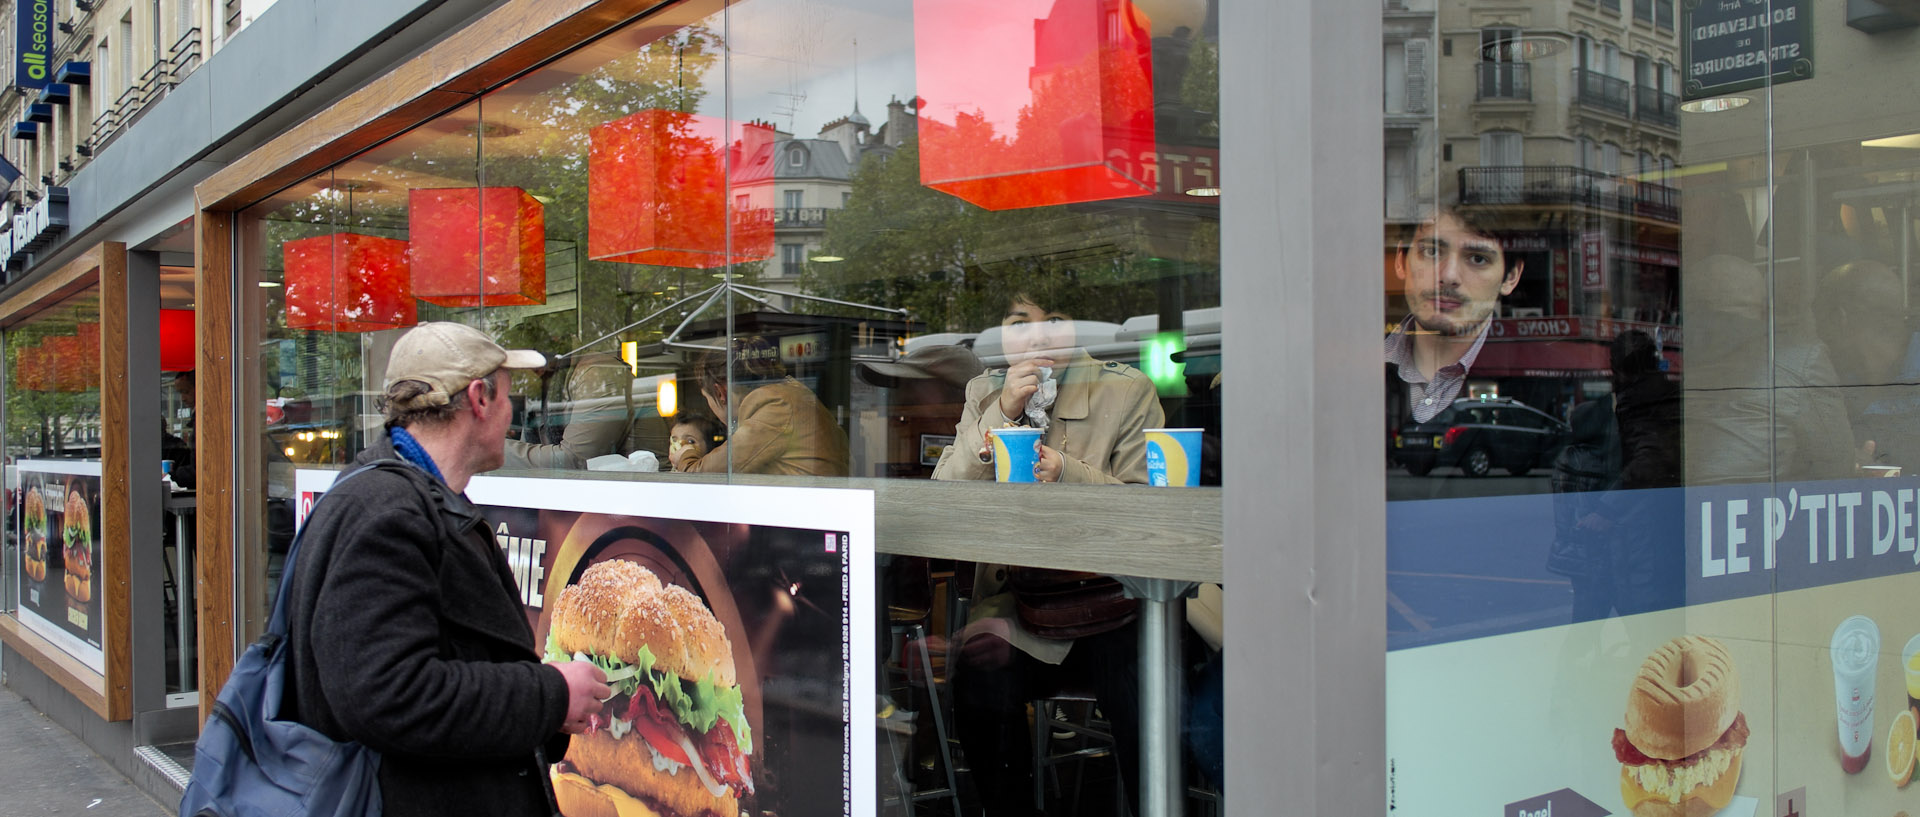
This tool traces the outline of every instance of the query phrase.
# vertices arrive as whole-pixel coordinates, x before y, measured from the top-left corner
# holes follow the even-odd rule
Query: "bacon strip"
[[[1751,732],[1742,713],[1738,713],[1733,722],[1714,744],[1689,756],[1675,760],[1667,760],[1649,757],[1643,753],[1628,740],[1623,729],[1615,728],[1612,744],[1616,758],[1623,765],[1632,766],[1659,764],[1684,768],[1701,762],[1710,751],[1745,747]]]

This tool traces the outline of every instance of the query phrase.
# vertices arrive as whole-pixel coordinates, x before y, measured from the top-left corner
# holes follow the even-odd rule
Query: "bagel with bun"
[[[739,798],[754,792],[748,762],[752,742],[730,642],[722,626],[702,600],[681,586],[663,584],[651,571],[632,562],[613,560],[589,566],[577,583],[564,589],[552,609],[546,652],[548,661],[589,660],[604,670],[614,692],[583,734],[574,736],[565,760],[553,767],[556,801],[568,817],[739,817]]]
[[[1612,746],[1622,767],[1621,787],[1624,803],[1635,817],[1706,817],[1729,805],[1738,781],[1742,757],[1750,732],[1740,706],[1740,676],[1725,646],[1713,638],[1683,635],[1666,643],[1647,658],[1629,687],[1624,729],[1615,729]]]
[[[65,570],[64,585],[69,598],[82,605],[91,601],[92,533],[90,512],[83,496],[77,490],[69,489],[65,501],[63,521],[63,534],[64,544],[63,559]]]

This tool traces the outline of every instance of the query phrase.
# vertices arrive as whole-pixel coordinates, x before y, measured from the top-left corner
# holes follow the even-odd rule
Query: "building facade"
[[[1912,506],[1915,495],[1914,171],[1920,108],[1906,99],[1920,9],[1907,0],[1382,0],[1381,4],[1191,0],[888,0],[60,2],[7,6],[6,211],[0,315],[7,516],[0,523],[0,670],[7,684],[162,799],[177,795],[190,745],[241,647],[263,631],[297,519],[354,454],[385,435],[379,400],[394,340],[426,320],[466,322],[552,362],[514,379],[507,468],[475,481],[537,633],[553,599],[597,561],[632,560],[701,596],[733,640],[762,813],[1520,814],[1634,811],[1659,798],[1690,813],[1895,813],[1913,771]],[[810,519],[851,495],[873,510],[820,538]],[[1035,485],[1005,441],[1042,426]],[[1072,570],[1079,628],[1058,629],[1059,573]],[[689,438],[714,448],[697,474],[672,469]],[[1054,396],[1020,401],[1003,383],[1030,374]]]

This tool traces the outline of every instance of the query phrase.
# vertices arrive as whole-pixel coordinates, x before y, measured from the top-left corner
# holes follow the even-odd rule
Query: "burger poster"
[[[101,476],[100,463],[22,460],[13,468],[16,503],[15,529],[19,532],[19,617],[22,623],[95,671],[104,674],[102,583],[97,567],[102,563],[100,532]]]
[[[605,670],[616,693],[552,771],[556,796],[566,817],[782,817],[874,814],[874,733],[869,718],[877,670],[870,491],[487,477],[475,477],[467,491],[491,524],[518,584],[529,621],[548,660],[591,660]],[[330,470],[298,473],[301,519],[336,475]]]

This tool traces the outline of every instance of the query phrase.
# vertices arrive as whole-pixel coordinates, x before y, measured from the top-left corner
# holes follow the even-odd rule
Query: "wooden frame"
[[[37,634],[25,629],[13,616],[0,616],[0,640],[27,657],[29,661],[106,721],[122,721],[132,718],[131,658],[131,521],[129,492],[133,483],[128,445],[110,445],[104,441],[132,439],[128,391],[127,328],[128,301],[126,245],[109,241],[94,247],[0,305],[0,328],[10,328],[96,283],[100,287],[102,462],[102,608],[105,618],[102,634],[105,674],[97,673]]]

